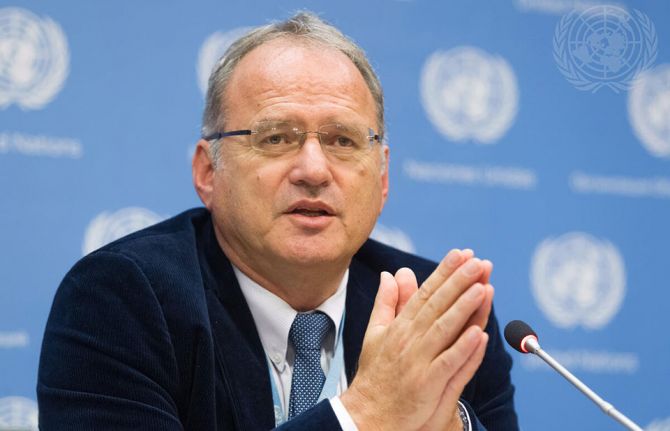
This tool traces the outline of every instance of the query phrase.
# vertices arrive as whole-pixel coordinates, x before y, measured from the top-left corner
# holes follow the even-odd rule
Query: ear
[[[198,141],[192,161],[192,176],[194,185],[197,193],[204,205],[211,210],[212,194],[215,168],[210,156],[210,143],[205,140]]]
[[[382,163],[383,169],[381,175],[382,197],[381,204],[379,210],[380,214],[387,200],[389,188],[389,163],[390,151],[388,145],[383,145],[383,156]]]

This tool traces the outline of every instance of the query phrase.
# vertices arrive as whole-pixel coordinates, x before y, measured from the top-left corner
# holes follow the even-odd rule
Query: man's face
[[[369,235],[384,204],[388,190],[387,147],[381,151],[378,143],[364,156],[350,160],[341,160],[325,153],[316,134],[309,134],[301,148],[293,153],[280,156],[268,156],[249,146],[249,136],[223,138],[219,166],[214,171],[205,159],[207,142],[200,140],[194,163],[194,176],[199,195],[213,215],[218,238],[227,254],[235,254],[242,262],[252,267],[285,264],[297,265],[346,264]],[[324,124],[337,123],[377,129],[375,103],[358,69],[346,56],[338,51],[317,46],[297,43],[289,39],[277,39],[264,44],[247,54],[234,70],[226,92],[226,130],[248,129],[265,120],[283,120],[298,125],[301,130],[314,131]]]

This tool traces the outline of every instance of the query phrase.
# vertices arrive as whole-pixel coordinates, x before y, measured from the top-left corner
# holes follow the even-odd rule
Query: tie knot
[[[331,319],[326,315],[320,312],[313,313],[298,313],[295,318],[290,329],[289,338],[292,341],[296,351],[311,350],[320,350],[324,338],[328,333],[331,327],[332,323]]]

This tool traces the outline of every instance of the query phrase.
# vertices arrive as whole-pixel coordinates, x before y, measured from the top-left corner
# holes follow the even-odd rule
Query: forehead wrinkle
[[[304,114],[319,121],[327,120],[350,121],[367,121],[366,115],[360,111],[360,106],[344,98],[331,96],[317,95],[313,97],[302,98],[298,101],[286,96],[276,95],[278,96],[266,98],[254,106],[256,112],[253,116],[254,121],[260,121],[264,119],[279,119],[299,121],[305,121]]]
[[[373,98],[358,69],[344,54],[331,48],[316,47],[303,44],[290,44],[286,41],[276,40],[267,43],[251,51],[240,63],[233,74],[226,99],[229,105],[236,110],[241,109],[246,111],[245,117],[264,115],[263,111],[276,109],[290,111],[304,109],[311,114],[322,110],[326,111],[330,109],[347,111],[357,117],[369,117],[370,122],[376,118],[376,110]]]
[[[345,106],[358,104],[364,107],[368,104],[367,95],[367,88],[363,83],[362,87],[355,79],[350,79],[351,73],[342,73],[335,79],[331,79],[311,73],[307,75],[302,72],[300,79],[296,79],[295,74],[284,74],[280,72],[275,74],[266,73],[266,71],[259,71],[258,75],[253,73],[248,75],[240,85],[239,89],[256,101],[260,105],[266,105],[291,100],[307,104],[324,103],[331,103],[335,105]],[[347,75],[347,79],[342,79]],[[260,89],[258,85],[263,85]]]

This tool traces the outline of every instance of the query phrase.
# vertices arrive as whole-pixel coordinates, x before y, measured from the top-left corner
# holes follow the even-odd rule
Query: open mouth
[[[302,200],[304,201],[295,202],[292,206],[287,209],[286,214],[295,214],[307,217],[326,217],[335,215],[334,210],[329,206],[323,202],[317,201],[310,201]]]
[[[304,216],[311,217],[327,216],[331,215],[328,211],[319,209],[297,208],[290,212],[290,214],[299,214]]]

